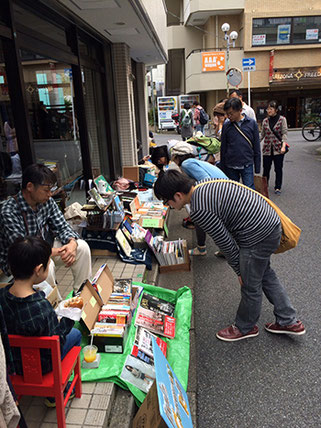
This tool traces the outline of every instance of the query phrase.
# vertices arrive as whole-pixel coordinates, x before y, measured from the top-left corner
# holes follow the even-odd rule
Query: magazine
[[[167,348],[167,343],[163,340],[153,334],[149,331],[142,327],[137,327],[136,332],[134,343],[134,346],[143,352],[143,353],[148,355],[148,356],[153,358],[152,337],[154,337],[157,343],[166,358]]]
[[[146,309],[166,315],[173,317],[175,309],[175,305],[169,302],[152,295],[145,293],[144,293],[141,300],[140,306]]]
[[[133,385],[147,394],[155,379],[155,371],[154,364],[148,364],[138,358],[131,355],[128,355],[125,362],[121,375],[120,374],[121,379]]]
[[[166,337],[173,338],[175,337],[175,318],[170,316],[165,315],[161,313],[152,311],[139,306],[137,313],[135,322],[135,326],[140,326],[145,328],[152,332]]]

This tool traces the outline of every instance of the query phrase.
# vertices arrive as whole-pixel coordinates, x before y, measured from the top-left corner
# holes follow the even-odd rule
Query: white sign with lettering
[[[260,35],[253,35],[252,38],[252,46],[266,45],[266,34],[262,34]]]
[[[306,29],[306,40],[317,40],[319,36],[319,29]]]

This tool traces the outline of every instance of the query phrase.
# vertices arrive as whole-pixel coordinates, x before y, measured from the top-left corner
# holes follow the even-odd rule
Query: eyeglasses
[[[50,191],[52,193],[56,191],[58,187],[57,184],[57,183],[53,185],[49,184],[40,184],[40,186],[45,187],[43,188],[47,191]]]

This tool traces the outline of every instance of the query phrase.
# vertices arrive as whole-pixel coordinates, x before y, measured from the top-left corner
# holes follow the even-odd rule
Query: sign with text
[[[282,25],[278,25],[277,36],[277,44],[289,44],[290,42],[291,24],[280,24]]]
[[[273,80],[273,75],[274,59],[274,51],[275,53],[274,49],[270,51],[269,62],[269,82],[271,83]]]
[[[320,83],[321,81],[321,67],[311,67],[307,68],[304,67],[300,68],[275,69],[274,69],[272,77],[272,84],[284,84],[293,83],[297,84]]]
[[[255,71],[256,69],[256,63],[255,58],[243,58],[242,61],[242,68],[243,72]]]
[[[319,29],[306,29],[306,40],[318,40],[319,34]]]
[[[217,71],[224,71],[225,69],[225,52],[217,51],[219,52],[202,52],[202,72]]]
[[[252,46],[258,46],[265,45],[266,43],[266,34],[262,34],[260,35],[252,35]]]

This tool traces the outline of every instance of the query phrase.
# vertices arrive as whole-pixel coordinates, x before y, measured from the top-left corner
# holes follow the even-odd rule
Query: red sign
[[[274,52],[276,51],[272,50],[270,51],[269,66],[269,82],[270,84],[273,80],[273,74],[274,58]]]

